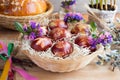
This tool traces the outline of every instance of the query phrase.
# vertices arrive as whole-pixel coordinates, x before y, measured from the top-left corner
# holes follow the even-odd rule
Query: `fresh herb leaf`
[[[97,38],[97,35],[96,34],[92,34],[93,39],[94,38]]]
[[[0,54],[0,58],[5,61],[8,59]]]
[[[95,30],[96,32],[97,26],[95,22],[91,22],[90,25],[93,33]]]
[[[13,23],[15,24],[15,26],[16,30],[17,30],[22,33],[24,33],[24,31],[21,24],[18,22]]]
[[[10,56],[12,51],[13,51],[14,45],[13,43],[9,43],[8,46],[8,56]]]

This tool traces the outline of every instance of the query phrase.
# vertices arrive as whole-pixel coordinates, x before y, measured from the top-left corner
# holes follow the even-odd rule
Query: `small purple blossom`
[[[76,2],[76,0],[70,0],[69,3],[71,5],[75,4]]]
[[[77,0],[66,0],[61,2],[61,7],[63,8],[64,12],[69,12],[74,11],[74,9],[73,5],[75,5],[76,1]]]
[[[66,8],[70,6],[75,4],[76,2],[76,0],[66,0],[61,2],[61,7]]]
[[[38,26],[35,25],[37,25],[35,21],[30,21],[30,26],[33,30],[34,29]]]
[[[28,29],[26,24],[24,24],[23,29],[24,31],[28,31],[26,30]]]
[[[29,36],[28,34],[28,39],[30,40],[34,40],[36,38],[36,34],[33,32],[31,32]]]
[[[64,17],[64,22],[67,23],[74,22],[78,22],[82,20],[83,20],[83,18],[81,14],[79,13],[72,13],[71,12],[67,13]]]

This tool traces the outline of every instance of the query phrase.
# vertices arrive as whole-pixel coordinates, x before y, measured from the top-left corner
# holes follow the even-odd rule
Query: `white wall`
[[[84,6],[84,4],[88,4],[89,2],[89,0],[77,0],[77,6],[76,11],[82,12],[86,12],[86,10]],[[55,12],[60,10],[60,2],[63,0],[48,0],[51,1],[53,4],[55,9],[54,10]],[[117,0],[118,10],[120,13],[120,0]]]

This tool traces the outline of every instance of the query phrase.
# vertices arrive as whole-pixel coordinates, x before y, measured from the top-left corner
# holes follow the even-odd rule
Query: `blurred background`
[[[86,11],[85,7],[84,6],[85,4],[89,4],[89,1],[91,0],[77,0],[77,5],[76,3],[77,8],[76,6],[76,11],[78,11],[82,13],[85,13]],[[63,0],[49,0],[53,3],[54,7],[54,12],[61,10],[60,9],[60,2]],[[120,12],[120,0],[117,0],[118,12]],[[108,1],[109,1],[110,0],[108,0]]]

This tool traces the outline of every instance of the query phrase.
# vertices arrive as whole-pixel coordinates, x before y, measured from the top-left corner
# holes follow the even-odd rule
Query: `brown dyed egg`
[[[66,41],[58,41],[51,49],[54,55],[60,57],[66,57],[70,55],[73,51],[73,47],[72,44]]]
[[[36,38],[36,39],[32,41],[31,45],[31,49],[32,48],[37,51],[45,51],[52,46],[52,42],[50,38],[44,37],[38,37],[40,38]]]
[[[77,33],[84,34],[88,34],[89,32],[89,26],[86,24],[78,23],[80,24],[76,24],[76,25],[71,31],[72,34],[79,34]]]
[[[58,27],[67,29],[68,28],[64,21],[59,19],[55,19],[57,20],[53,20],[49,22],[49,27],[51,30],[55,28],[59,28]]]
[[[51,31],[49,35],[52,39],[57,40],[64,38],[68,38],[71,37],[70,31],[69,33],[66,29],[62,28],[56,28],[52,30]]]
[[[87,47],[91,46],[90,45],[88,37],[89,36],[83,35],[79,36],[75,39],[75,44],[79,45],[80,46]]]
[[[94,52],[98,49],[95,47],[90,47],[90,51],[93,52]]]

